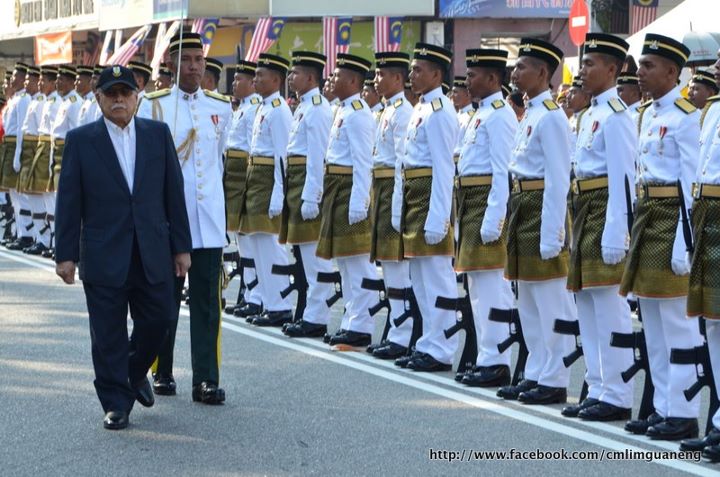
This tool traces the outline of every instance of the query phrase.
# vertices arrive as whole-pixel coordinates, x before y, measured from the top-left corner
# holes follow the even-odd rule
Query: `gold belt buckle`
[[[692,194],[693,198],[698,199],[700,198],[701,194],[702,187],[700,184],[694,183],[692,185]]]
[[[513,179],[513,192],[517,193],[521,192],[520,181],[517,179]]]
[[[646,190],[644,186],[642,185],[640,185],[637,190],[637,197],[640,198],[644,198],[646,194]]]
[[[580,191],[580,190],[577,178],[576,180],[575,178],[572,183],[572,190],[575,195],[579,195]]]

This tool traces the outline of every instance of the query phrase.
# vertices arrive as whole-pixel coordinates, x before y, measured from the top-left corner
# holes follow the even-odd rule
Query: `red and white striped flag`
[[[347,53],[349,49],[349,45],[338,45],[337,36],[338,29],[337,24],[337,17],[323,17],[323,37],[324,53],[327,58],[324,75],[327,79],[334,71],[337,53]]]
[[[138,51],[144,42],[152,28],[151,24],[142,27],[137,31],[117,50],[114,53],[108,60],[108,65],[119,65],[126,66],[128,63]]]
[[[645,27],[656,20],[658,4],[658,0],[632,0],[631,25],[630,34],[634,34]]]
[[[399,51],[401,44],[402,20],[398,17],[379,16],[375,18],[374,25],[375,29],[374,48],[374,52],[395,52]]]
[[[174,21],[168,28],[164,22],[159,25],[154,47],[154,51],[151,63],[151,66],[153,70],[152,78],[156,79],[159,73],[160,64],[165,61],[165,55],[170,43],[170,39],[176,34],[180,27],[180,21]]]
[[[272,27],[272,17],[263,17],[259,19],[252,37],[245,59],[245,61],[256,62],[260,54],[266,52],[272,45],[276,41],[268,37],[268,33]]]

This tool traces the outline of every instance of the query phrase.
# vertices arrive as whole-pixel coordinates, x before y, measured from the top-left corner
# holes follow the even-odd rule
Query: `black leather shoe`
[[[254,317],[261,314],[263,310],[261,305],[256,304],[252,303],[246,303],[244,306],[238,309],[233,312],[234,316],[243,318]]]
[[[390,341],[386,339],[378,343],[368,345],[366,349],[366,352],[370,354],[374,354],[373,353],[376,349],[384,347],[391,343],[390,342]]]
[[[702,457],[708,460],[713,463],[720,462],[720,445],[713,445],[707,447],[703,449],[702,453]]]
[[[171,396],[176,395],[176,383],[172,374],[164,374],[158,373],[153,375],[153,382],[152,386],[154,394],[158,395]]]
[[[284,324],[291,322],[293,318],[292,310],[283,310],[279,311],[267,311],[253,319],[252,324],[261,327],[280,327]]]
[[[587,421],[599,421],[604,422],[626,420],[630,419],[631,415],[631,408],[624,408],[600,401],[598,404],[586,408],[579,411],[578,416],[581,419]]]
[[[37,242],[32,245],[24,249],[23,250],[24,253],[31,255],[42,255],[42,253],[49,249],[41,242]]]
[[[712,428],[708,434],[701,439],[688,439],[681,441],[680,448],[681,451],[701,451],[707,447],[720,445],[720,431],[716,428]]]
[[[145,407],[152,407],[154,404],[154,396],[152,388],[146,376],[140,383],[136,383],[132,386],[136,393],[136,399],[139,403]]]
[[[318,324],[312,323],[302,320],[298,321],[300,322],[287,324],[283,329],[284,334],[290,337],[321,337],[325,335],[327,328],[327,326],[323,324]]]
[[[530,390],[522,392],[518,395],[518,401],[530,405],[546,404],[565,403],[567,400],[567,392],[566,388],[553,387],[542,385],[538,385],[538,386]]]
[[[195,402],[199,402],[210,405],[221,405],[225,400],[225,391],[217,386],[216,384],[209,382],[203,382],[199,385],[192,386],[192,400]]]
[[[482,368],[474,365],[470,368],[465,369],[465,371],[461,372],[456,372],[454,378],[455,382],[462,382],[463,378],[465,378],[465,376],[473,374],[479,371]]]
[[[409,354],[396,359],[394,363],[394,365],[404,369],[408,367],[409,362],[411,361],[414,356],[414,354],[411,355]]]
[[[21,237],[17,239],[17,240],[6,245],[7,250],[21,251],[33,245],[34,240],[30,237]]]
[[[440,362],[427,353],[416,353],[408,363],[407,368],[417,372],[433,372],[448,371],[452,369],[452,365]]]
[[[373,357],[380,359],[387,360],[393,360],[401,357],[406,355],[409,350],[405,347],[392,342],[388,342],[385,346],[379,347],[374,349],[372,353]]]
[[[648,428],[645,435],[654,440],[669,440],[671,441],[683,439],[696,438],[699,432],[698,424],[698,420],[694,418],[672,418],[670,417],[659,423]]]
[[[640,435],[645,435],[649,427],[653,426],[662,422],[665,418],[654,412],[646,418],[648,419],[640,419],[628,421],[624,426],[624,430],[633,434]]]
[[[228,314],[234,315],[235,311],[239,310],[247,304],[243,297],[240,302],[236,304],[228,305],[224,308],[224,312]]]
[[[510,385],[501,387],[496,394],[497,396],[507,400],[517,400],[520,393],[527,391],[536,387],[537,385],[537,381],[531,380],[523,380],[514,386]]]
[[[329,344],[332,346],[345,347],[365,347],[369,345],[372,339],[371,333],[363,333],[347,330],[342,333],[334,335],[330,340]]]
[[[53,259],[54,261],[55,257],[55,251],[53,248],[49,248],[41,253],[41,256],[44,258]]]
[[[103,428],[110,430],[118,430],[127,428],[129,423],[129,417],[127,412],[115,411],[108,411],[103,420]]]
[[[566,417],[578,417],[578,413],[582,410],[598,404],[600,401],[596,399],[592,398],[586,398],[581,402],[576,405],[567,406],[562,409],[561,414]]]
[[[476,372],[464,376],[461,382],[471,387],[497,387],[509,385],[511,380],[510,371],[509,367],[505,365],[495,365],[491,366],[478,368]]]

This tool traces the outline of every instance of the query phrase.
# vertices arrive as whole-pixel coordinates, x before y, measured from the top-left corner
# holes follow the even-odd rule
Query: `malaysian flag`
[[[324,74],[327,79],[334,71],[337,53],[347,53],[349,49],[351,34],[352,18],[323,17],[323,37],[324,53],[327,58]]]
[[[632,13],[631,18],[632,18],[630,34],[634,34],[645,27],[656,19],[657,14],[658,0],[632,0]]]
[[[267,52],[279,37],[285,24],[285,18],[262,17],[258,22],[252,37],[245,59],[247,61],[256,62],[260,54]]]
[[[219,23],[219,18],[203,18],[194,20],[191,31],[200,34],[202,38],[204,55],[207,56]]]
[[[87,35],[87,38],[83,52],[82,64],[92,66],[96,64],[100,55],[101,48],[100,41],[100,36],[96,33],[89,31]]]
[[[168,28],[164,22],[159,25],[154,47],[154,51],[151,64],[153,71],[152,77],[156,79],[159,72],[160,64],[165,61],[165,54],[169,46],[170,40],[177,32],[180,27],[180,21],[175,21]]]
[[[375,18],[375,27],[374,52],[397,52],[400,48],[402,37],[402,27],[403,17],[392,17],[380,16]]]
[[[111,44],[114,32],[111,30],[106,32],[99,60],[99,64],[106,65],[108,60],[111,55],[113,51]]]
[[[127,64],[140,49],[152,28],[151,24],[142,27],[137,31],[109,58],[107,63],[113,65],[119,65],[126,66]]]

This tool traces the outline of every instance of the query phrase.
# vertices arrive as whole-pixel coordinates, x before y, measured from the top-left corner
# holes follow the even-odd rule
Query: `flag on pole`
[[[219,23],[219,18],[204,18],[202,19],[196,19],[193,24],[192,28],[192,32],[199,33],[202,39],[204,55],[207,56]]]
[[[632,0],[632,18],[630,34],[633,34],[655,21],[657,14],[658,0]]]
[[[101,47],[99,34],[89,31],[87,37],[83,51],[82,64],[92,66],[96,64],[100,55]]]
[[[254,31],[245,59],[247,61],[256,62],[260,54],[267,52],[279,37],[285,24],[285,18],[262,17],[259,20]]]
[[[152,28],[152,25],[146,25],[137,30],[119,49],[115,51],[111,58],[108,60],[108,64],[126,66],[127,64],[138,51],[144,42]]]
[[[111,30],[106,32],[100,56],[99,63],[101,65],[106,65],[108,60],[111,55],[112,51],[113,51],[111,46],[113,35],[113,31]]]
[[[180,26],[180,21],[174,21],[168,28],[164,22],[160,24],[156,37],[151,65],[152,69],[153,69],[152,78],[156,79],[159,73],[160,64],[165,61],[165,54],[169,46],[170,40],[177,32]]]
[[[326,78],[332,74],[335,68],[335,64],[337,53],[347,53],[349,49],[351,34],[352,18],[323,17],[323,39],[324,53],[327,58],[324,74]]]
[[[374,48],[375,52],[395,52],[399,51],[402,39],[402,27],[403,17],[392,17],[380,16],[375,18],[375,29]]]

